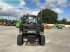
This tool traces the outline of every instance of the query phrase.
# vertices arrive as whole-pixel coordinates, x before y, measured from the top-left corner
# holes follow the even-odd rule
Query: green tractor
[[[42,23],[42,18],[38,17],[34,15],[23,15],[25,16],[21,17],[21,20],[17,22],[16,23],[16,27],[19,28],[19,35],[17,37],[17,45],[23,45],[24,41],[25,42],[29,43],[28,42],[31,44],[35,44],[33,43],[38,42],[40,46],[41,45],[45,45],[45,36],[44,35],[40,35],[44,33],[44,27]],[[26,40],[25,41],[25,39],[26,39]]]
[[[53,28],[58,29],[62,29],[62,26],[56,23],[56,24],[53,25]]]

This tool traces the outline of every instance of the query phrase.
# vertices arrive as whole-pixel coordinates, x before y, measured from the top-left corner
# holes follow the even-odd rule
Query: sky
[[[10,19],[16,19],[18,17],[20,17],[24,14],[30,14],[37,15],[38,13],[39,12],[43,9],[48,8],[52,10],[53,10],[58,13],[58,17],[59,19],[66,18],[69,20],[70,20],[70,0],[0,0],[0,18],[3,18],[1,17],[6,18],[10,17]],[[16,18],[12,18],[15,17],[16,17]]]

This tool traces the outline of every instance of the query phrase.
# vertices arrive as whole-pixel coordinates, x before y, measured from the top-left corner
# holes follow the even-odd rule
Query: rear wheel
[[[17,40],[17,45],[23,45],[23,36],[22,35],[18,35]]]
[[[39,44],[41,45],[45,45],[45,36],[44,35],[40,35],[39,40]]]

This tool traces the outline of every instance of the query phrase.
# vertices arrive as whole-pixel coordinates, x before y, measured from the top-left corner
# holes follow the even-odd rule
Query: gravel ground
[[[22,46],[18,46],[16,43],[17,36],[19,33],[18,34],[18,29],[15,27],[6,26],[4,27],[5,26],[0,26],[0,52],[70,52],[70,29],[66,28],[60,29],[48,29],[44,31],[44,34],[46,38],[46,44],[43,46],[38,45],[34,46],[30,46],[25,44]]]

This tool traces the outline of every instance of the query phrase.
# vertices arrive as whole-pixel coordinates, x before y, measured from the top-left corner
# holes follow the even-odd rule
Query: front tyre
[[[17,40],[17,45],[23,45],[23,36],[22,35],[18,35]]]
[[[45,36],[44,35],[40,35],[39,40],[39,44],[43,46],[44,44],[45,46]]]

